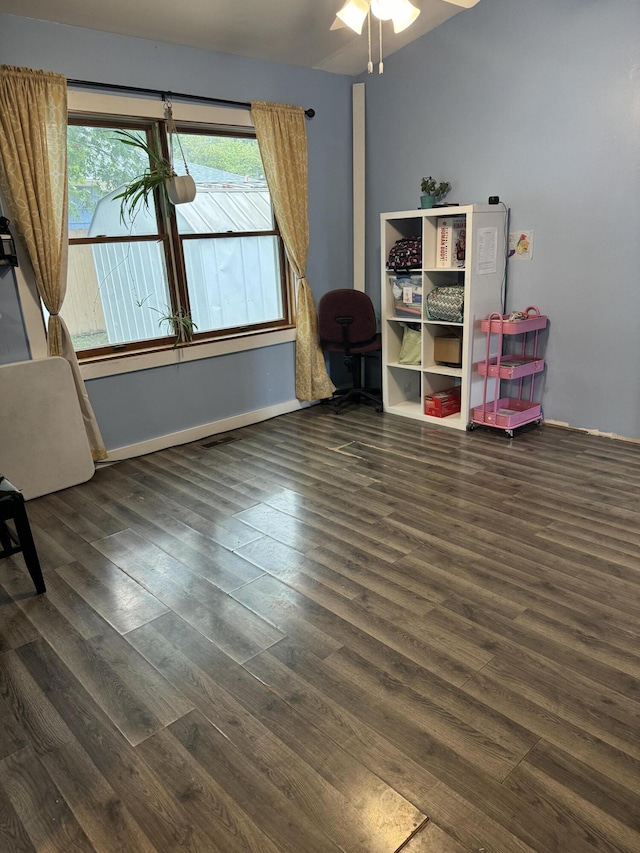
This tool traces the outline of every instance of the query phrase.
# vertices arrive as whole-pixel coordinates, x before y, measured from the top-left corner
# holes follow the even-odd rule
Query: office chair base
[[[344,409],[351,403],[363,403],[375,406],[376,412],[383,412],[383,405],[379,396],[363,388],[353,388],[351,389],[345,389],[342,393],[340,390],[336,391],[330,401],[336,415],[341,414]]]

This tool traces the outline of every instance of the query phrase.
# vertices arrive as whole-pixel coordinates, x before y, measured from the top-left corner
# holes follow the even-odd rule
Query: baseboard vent
[[[210,448],[233,442],[239,440],[239,437],[230,435],[220,435],[209,441],[200,445],[205,448]]]

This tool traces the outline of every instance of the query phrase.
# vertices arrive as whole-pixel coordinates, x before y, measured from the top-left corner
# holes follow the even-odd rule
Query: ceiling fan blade
[[[481,0],[443,0],[445,2],[465,8],[471,8],[477,4]]]

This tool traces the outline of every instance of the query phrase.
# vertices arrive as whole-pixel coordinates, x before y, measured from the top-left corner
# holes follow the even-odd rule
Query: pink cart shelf
[[[545,364],[544,359],[540,358],[527,356],[523,357],[515,355],[508,355],[500,358],[496,357],[490,359],[488,363],[488,376],[493,377],[499,376],[500,379],[508,380],[517,379],[537,373],[542,372]],[[477,372],[481,375],[487,375],[487,362],[480,362],[477,366]]]
[[[474,408],[473,413],[474,422],[497,427],[503,429],[513,429],[519,426],[538,420],[541,416],[541,405],[537,403],[532,403],[528,401],[515,398],[501,398],[495,402],[495,411],[493,402]]]
[[[529,306],[523,313],[527,315],[527,319],[515,320],[509,320],[509,315],[501,315],[496,313],[492,313],[489,318],[481,321],[481,331],[505,335],[515,335],[540,330],[545,328],[547,323],[547,316],[541,315],[536,306]],[[534,311],[537,313],[529,317],[529,311]]]
[[[481,329],[487,334],[485,360],[477,364],[477,372],[484,377],[483,388],[483,404],[473,408],[471,426],[478,424],[503,430],[512,437],[515,428],[534,422],[540,423],[542,418],[542,404],[533,401],[534,385],[534,376],[544,370],[544,359],[537,356],[538,332],[547,326],[547,318],[534,306],[529,306],[523,313],[523,319],[510,319],[511,315],[492,314],[481,322]],[[503,335],[522,335],[521,354],[503,354]],[[500,380],[519,380],[518,397],[500,397]],[[497,356],[490,357],[492,336],[497,335]],[[489,378],[494,378],[492,399],[488,400]],[[524,380],[528,378],[528,395],[524,393]]]

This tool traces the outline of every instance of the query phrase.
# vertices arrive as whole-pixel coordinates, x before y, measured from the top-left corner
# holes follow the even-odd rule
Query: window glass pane
[[[179,138],[198,191],[194,203],[156,208],[152,197],[148,209],[141,203],[133,219],[121,217],[121,192],[150,168],[147,153],[123,141],[116,131],[125,130],[147,143],[147,131],[130,127],[126,119],[105,116],[104,126],[94,126],[91,119],[82,117],[68,127],[69,177],[69,271],[64,313],[77,351],[153,340],[174,337],[163,317],[172,312],[168,305],[181,306],[190,313],[198,333],[265,327],[288,320],[288,302],[283,296],[284,273],[281,269],[282,240],[278,235],[256,138],[231,137],[213,126],[204,134],[187,127]],[[174,138],[173,163],[178,175],[186,173],[180,143]],[[151,119],[138,119],[156,137],[164,141],[164,124]],[[166,265],[169,256],[179,259],[176,268]]]
[[[150,199],[149,210],[141,202],[132,222],[126,214],[124,223],[121,218],[121,199],[114,199],[124,188],[126,184],[149,168],[149,160],[144,152],[124,143],[119,139],[115,128],[69,125],[68,130],[69,238],[100,236],[121,236],[157,233],[154,200]],[[146,141],[145,133],[140,130],[128,131]]]
[[[278,238],[274,236],[253,236],[249,237],[196,239],[183,240],[183,244],[192,316],[200,332],[268,322],[283,319],[279,248]]]
[[[271,201],[264,174],[257,141],[253,139],[181,133],[180,138],[190,172],[196,183],[197,193],[194,202],[177,206],[176,211],[179,231],[183,234],[192,234],[264,231],[274,231]],[[184,175],[184,166],[179,157],[179,147],[176,143],[174,147],[174,165],[177,172]]]
[[[166,325],[161,328],[158,322],[170,303],[162,242],[150,242],[82,244],[70,245],[67,293],[64,304],[64,315],[76,350],[80,350],[159,337],[169,334]]]

